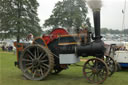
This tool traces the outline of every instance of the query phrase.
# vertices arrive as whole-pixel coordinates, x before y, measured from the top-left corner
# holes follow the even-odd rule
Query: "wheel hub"
[[[36,67],[40,65],[40,63],[38,59],[34,59],[32,62],[32,64],[35,68]]]
[[[98,72],[96,68],[93,68],[92,71],[92,73],[96,74]]]

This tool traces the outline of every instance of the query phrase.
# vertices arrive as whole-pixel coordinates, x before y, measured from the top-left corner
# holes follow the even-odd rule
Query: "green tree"
[[[122,32],[118,30],[109,29],[109,33],[112,34],[120,34]]]
[[[87,16],[88,10],[86,6],[86,2],[83,0],[62,0],[64,1],[59,1],[55,6],[52,12],[52,14],[49,19],[46,20],[43,26],[46,27],[56,28],[57,27],[63,27],[68,29],[69,31],[69,28],[74,28],[76,30],[80,28],[82,28],[83,24],[85,26],[89,26],[87,27],[91,28],[91,26],[89,18]]]
[[[101,28],[101,32],[102,34],[106,34],[110,31],[106,28]]]
[[[5,34],[4,37],[5,38],[17,38],[17,42],[19,42],[21,38],[27,37],[26,36],[30,33],[31,33],[35,36],[36,36],[40,35],[42,31],[40,26],[38,22],[39,22],[39,18],[37,16],[37,8],[39,5],[36,0],[0,0],[0,15],[1,23],[0,32],[4,32],[1,34]]]

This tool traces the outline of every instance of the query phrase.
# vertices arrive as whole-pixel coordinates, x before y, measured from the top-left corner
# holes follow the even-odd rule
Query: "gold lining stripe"
[[[79,36],[79,34],[69,34],[71,35],[67,34],[69,35],[58,35],[58,37],[72,37]]]
[[[65,43],[60,43],[57,45],[68,45],[77,44],[77,42],[69,42]]]

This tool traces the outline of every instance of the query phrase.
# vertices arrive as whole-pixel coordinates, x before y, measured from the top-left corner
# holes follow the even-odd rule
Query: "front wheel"
[[[93,58],[91,59],[90,59],[86,62],[85,63],[83,67],[83,73],[87,80],[92,83],[98,83],[96,84],[102,83],[107,79],[108,75],[108,68],[106,64],[102,59],[97,58]]]

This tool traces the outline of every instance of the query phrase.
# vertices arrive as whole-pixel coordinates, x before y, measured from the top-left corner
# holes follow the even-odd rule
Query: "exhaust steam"
[[[89,6],[93,11],[98,10],[100,10],[102,6],[102,1],[100,0],[87,0],[87,2]]]

